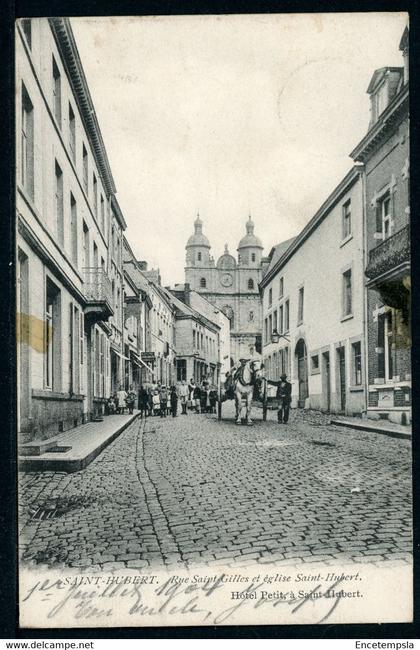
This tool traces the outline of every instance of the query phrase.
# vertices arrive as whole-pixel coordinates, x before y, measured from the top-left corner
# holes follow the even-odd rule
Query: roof
[[[282,244],[278,244],[277,256],[277,261],[271,261],[269,268],[259,284],[260,288],[264,288],[273,278],[276,274],[294,254],[312,233],[321,223],[342,197],[349,189],[360,177],[362,165],[354,165],[342,180],[336,187],[312,218],[298,235],[291,241],[282,242],[284,245],[289,244],[282,249]]]
[[[169,296],[175,308],[184,315],[199,321],[208,328],[215,330],[220,330],[220,325],[208,319],[207,317],[191,307],[176,297],[170,290],[164,289],[164,290]]]
[[[289,239],[274,246],[271,250],[269,254],[269,259],[270,261],[266,271],[266,273],[270,271],[272,267],[273,267],[286,251],[293,242],[295,241],[296,237],[293,237]]]
[[[197,217],[194,223],[194,234],[189,237],[186,247],[190,247],[195,246],[205,247],[210,249],[210,244],[208,238],[202,233],[202,229],[203,223],[198,214],[197,213]]]
[[[375,70],[373,74],[366,92],[369,94],[373,93],[376,88],[382,81],[389,72],[394,72],[403,73],[403,67],[387,67],[383,67]]]
[[[72,30],[69,18],[56,17],[48,19],[67,72],[69,81],[73,90],[93,153],[107,194],[114,194],[116,189],[104,143],[92,100]]]
[[[261,240],[254,234],[254,223],[251,218],[250,215],[246,225],[246,234],[240,241],[238,245],[238,250],[244,248],[250,248],[248,247],[257,248],[263,248]]]

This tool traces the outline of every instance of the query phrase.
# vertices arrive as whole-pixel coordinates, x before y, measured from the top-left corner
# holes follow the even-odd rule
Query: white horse
[[[241,424],[241,420],[242,400],[245,399],[246,403],[246,424],[251,426],[252,422],[250,415],[254,388],[255,384],[259,383],[263,376],[263,372],[264,364],[258,360],[249,360],[235,372],[234,390],[236,413],[236,424]]]

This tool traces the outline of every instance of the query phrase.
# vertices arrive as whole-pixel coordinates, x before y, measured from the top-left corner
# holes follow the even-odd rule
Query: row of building
[[[106,401],[121,386],[127,388],[158,381],[168,384],[191,378],[218,383],[220,374],[230,367],[229,319],[222,312],[186,284],[171,290],[162,286],[158,269],[148,270],[146,262],[137,260],[125,236],[126,224],[116,196],[116,189],[105,147],[69,20],[65,18],[20,20],[16,29],[16,80],[17,98],[16,127],[17,295],[18,427],[21,442],[49,436],[102,416]]]
[[[373,419],[384,418],[403,424],[411,422],[410,242],[409,97],[408,72],[408,27],[399,42],[404,64],[400,67],[385,67],[375,71],[368,87],[371,109],[368,132],[351,153],[354,165],[297,237],[273,247],[269,255],[269,263],[261,281],[263,332],[263,353],[268,377],[275,379],[283,372],[287,373],[293,385],[293,406],[319,409],[353,415],[366,414]]]

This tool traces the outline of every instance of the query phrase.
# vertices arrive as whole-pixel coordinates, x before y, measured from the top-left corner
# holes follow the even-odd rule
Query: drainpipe
[[[365,389],[364,387],[365,407],[365,412],[367,417],[368,401],[368,393],[369,375],[368,370],[369,358],[368,354],[369,350],[368,341],[368,290],[366,286],[365,275],[366,264],[368,248],[367,225],[367,204],[366,175],[366,169],[364,164],[360,170],[362,182],[362,222],[363,242],[362,247],[363,251],[362,260],[363,286],[363,323],[364,367]]]

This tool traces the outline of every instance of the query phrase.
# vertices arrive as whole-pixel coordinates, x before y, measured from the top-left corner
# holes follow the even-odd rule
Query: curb
[[[141,416],[139,412],[130,420],[123,424],[106,439],[104,440],[84,457],[73,459],[51,459],[39,457],[35,460],[34,458],[18,458],[18,464],[19,471],[31,472],[38,471],[47,471],[73,473],[84,469],[110,444],[129,426]]]
[[[375,427],[375,425],[367,425],[345,421],[340,420],[332,419],[330,423],[332,425],[340,426],[354,429],[359,430],[371,432],[385,435],[389,437],[411,440],[413,435],[403,432],[379,427]]]

